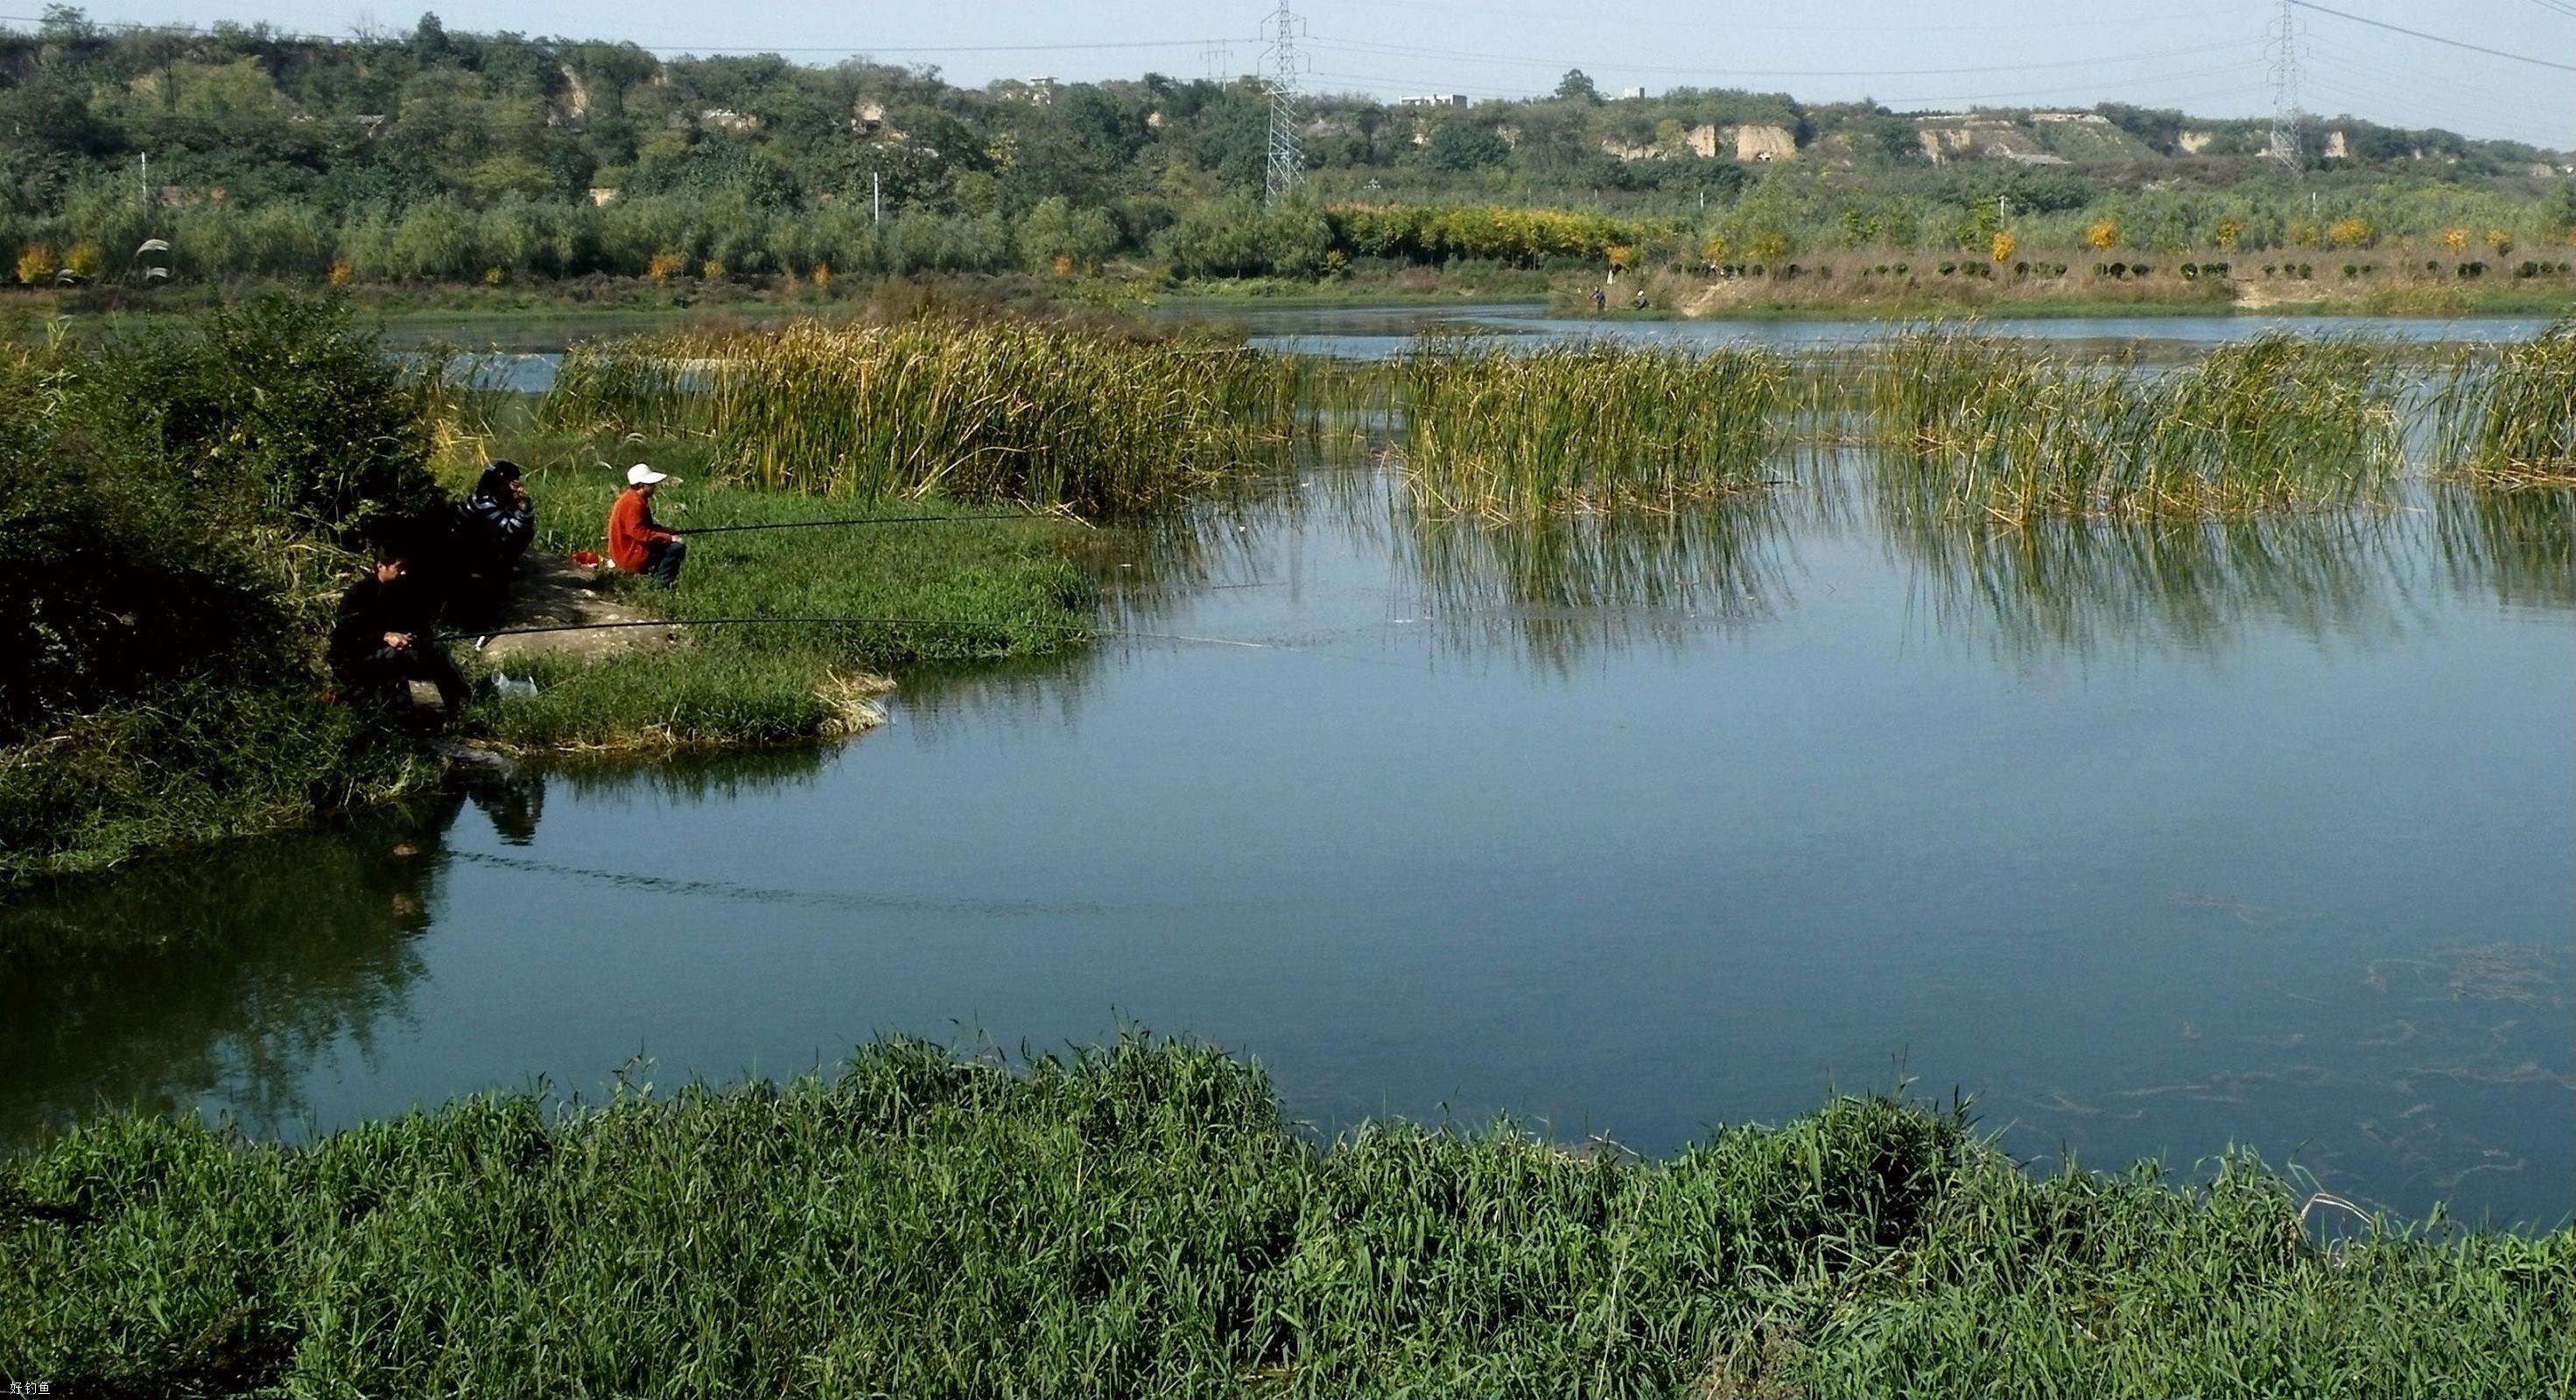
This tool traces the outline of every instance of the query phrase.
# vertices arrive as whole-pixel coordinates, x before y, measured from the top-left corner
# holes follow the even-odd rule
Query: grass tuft
[[[1768,351],[1729,348],[1697,353],[1588,344],[1517,353],[1498,345],[1430,339],[1419,344],[1402,367],[1404,459],[1419,504],[1428,512],[1520,519],[1563,510],[1630,506],[1669,507],[1766,485],[1765,463],[1779,437],[1778,417],[1788,409],[1792,377],[1787,360]]]

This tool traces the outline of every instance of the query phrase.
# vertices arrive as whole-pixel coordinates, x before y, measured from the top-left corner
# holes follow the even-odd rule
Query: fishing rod
[[[1077,524],[1087,529],[1097,528],[1079,517],[1069,514],[994,513],[962,515],[914,517],[867,517],[812,521],[791,521],[700,527],[663,526],[678,536],[801,528],[959,522],[964,521],[1011,521]]]
[[[718,618],[670,618],[558,624],[437,634],[435,641],[453,641],[603,630],[682,627],[687,626],[806,625],[1022,629],[1063,634],[1159,641],[1290,653],[1358,663],[1415,669],[1405,663],[1239,639],[1040,622],[943,618],[816,616],[747,616]]]

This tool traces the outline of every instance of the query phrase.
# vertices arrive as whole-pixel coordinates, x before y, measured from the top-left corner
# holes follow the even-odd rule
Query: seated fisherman
[[[409,682],[422,679],[437,687],[446,723],[461,717],[469,692],[467,683],[435,641],[432,628],[439,604],[434,590],[412,572],[419,530],[397,526],[376,536],[373,567],[344,593],[325,653],[341,692],[354,699],[409,708]]]
[[[458,609],[461,616],[475,621],[497,615],[507,596],[510,579],[534,538],[533,506],[517,464],[502,459],[489,464],[461,508],[458,524]]]
[[[685,557],[686,543],[677,534],[655,523],[649,504],[659,484],[679,479],[653,470],[648,464],[636,463],[627,473],[628,488],[617,497],[610,511],[606,527],[607,551],[611,562],[623,571],[654,576],[664,588],[675,587]]]

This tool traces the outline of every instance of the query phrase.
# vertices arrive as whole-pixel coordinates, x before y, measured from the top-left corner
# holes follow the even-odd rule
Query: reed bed
[[[1293,435],[1299,398],[1296,362],[1234,346],[1131,339],[1026,323],[968,323],[923,319],[883,328],[804,323],[773,332],[680,333],[588,347],[570,354],[538,413],[547,429],[706,436],[728,480],[762,487],[842,497],[883,498],[924,495],[1116,511],[1157,507],[1229,469],[1272,456]]]
[[[1401,368],[1400,395],[1405,414],[1403,457],[1419,504],[1432,514],[1518,519],[1564,510],[1638,506],[1664,508],[1759,487],[1770,481],[1766,463],[1781,439],[1781,417],[1791,405],[1793,377],[1788,360],[1768,351],[1731,348],[1699,353],[1580,343],[1521,355],[1487,343],[1430,339],[1418,344]]]
[[[2272,336],[2219,348],[2186,368],[2152,374],[2121,363],[2076,361],[2055,351],[1971,334],[1913,332],[1898,337],[1881,358],[1868,401],[1894,477],[1892,496],[1905,506],[2019,523],[2048,518],[2203,516],[2348,503],[2389,482],[2403,461],[2402,374],[2387,349],[2356,340]]]
[[[2503,487],[2576,485],[2576,315],[2562,319],[2534,340],[2460,359],[2436,401],[2441,460],[2476,483]]]

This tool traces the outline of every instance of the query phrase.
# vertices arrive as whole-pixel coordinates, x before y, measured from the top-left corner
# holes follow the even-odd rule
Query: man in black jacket
[[[463,504],[458,516],[456,615],[472,623],[498,617],[507,599],[511,578],[534,538],[533,505],[517,464],[506,460],[491,462]]]
[[[409,682],[420,679],[432,683],[439,692],[445,723],[461,716],[470,688],[436,642],[432,631],[440,602],[431,586],[412,573],[415,531],[395,531],[378,535],[372,569],[344,593],[325,653],[343,694],[351,698],[409,709]]]

